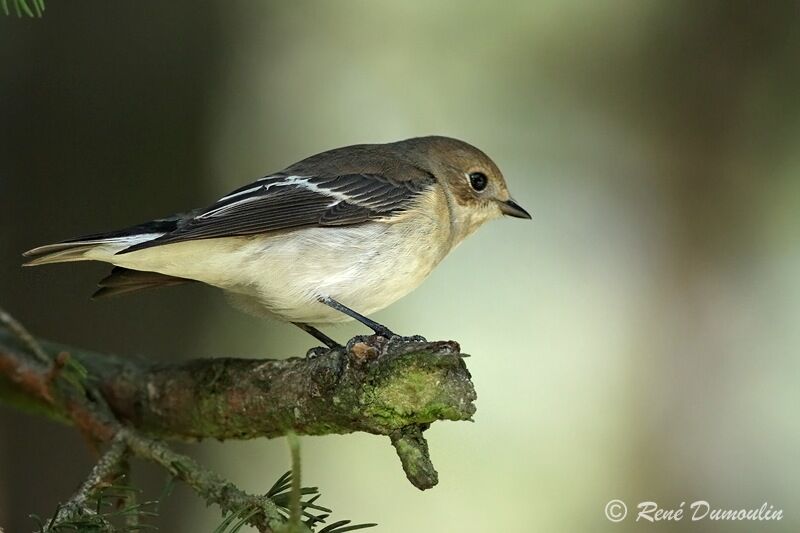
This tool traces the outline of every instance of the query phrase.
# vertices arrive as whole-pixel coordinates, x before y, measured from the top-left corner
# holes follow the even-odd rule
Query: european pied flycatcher
[[[251,313],[292,322],[333,348],[337,343],[312,326],[357,319],[385,337],[394,335],[386,328],[353,310],[368,314],[384,308],[417,287],[447,254],[486,221],[505,215],[526,219],[531,216],[510,197],[503,176],[494,162],[479,149],[454,138],[431,136],[384,144],[353,145],[317,154],[229,193],[208,207],[122,229],[35,248],[23,254],[31,259],[26,266],[93,259],[116,265],[111,274],[100,282],[95,298],[196,281],[226,290],[236,305]]]

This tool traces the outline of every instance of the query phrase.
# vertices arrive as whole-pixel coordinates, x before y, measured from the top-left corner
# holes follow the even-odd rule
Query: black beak
[[[512,199],[510,199],[504,202],[499,202],[500,209],[502,212],[504,214],[512,217],[526,219],[532,219],[531,215],[523,208]]]

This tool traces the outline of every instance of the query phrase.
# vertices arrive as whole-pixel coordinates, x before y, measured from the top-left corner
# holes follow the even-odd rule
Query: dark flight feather
[[[193,283],[196,281],[183,278],[166,275],[154,272],[132,270],[121,267],[114,267],[109,275],[98,283],[98,289],[92,296],[93,299],[97,299],[123,295],[147,289],[173,286],[188,283]]]

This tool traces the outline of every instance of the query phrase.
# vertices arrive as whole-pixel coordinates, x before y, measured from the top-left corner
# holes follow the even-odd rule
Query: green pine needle
[[[232,533],[239,530],[242,526],[246,524],[248,520],[254,516],[259,512],[258,508],[244,507],[232,513],[231,513],[215,528],[214,533]],[[238,519],[240,521],[233,525],[234,521]],[[230,530],[228,528],[232,526]]]
[[[150,530],[154,530],[158,528],[151,524],[141,523],[141,519],[157,517],[158,513],[154,511],[159,503],[155,501],[147,501],[118,507],[128,493],[138,494],[142,490],[119,483],[125,478],[120,478],[114,483],[104,487],[98,491],[83,509],[77,510],[76,514],[55,522],[57,516],[64,506],[59,505],[50,519],[46,521],[35,515],[30,517],[37,522],[38,527],[37,531],[41,533],[62,532],[92,532],[103,533],[128,532]],[[136,516],[138,524],[134,526],[115,526],[129,516]]]
[[[368,528],[378,525],[374,523],[347,525],[351,523],[351,520],[343,520],[333,523],[319,531],[319,533],[345,533],[345,532]]]
[[[45,10],[44,0],[11,0],[17,17],[20,18],[24,15],[31,18],[41,18]],[[11,15],[11,10],[9,6],[9,0],[0,0],[0,7],[6,16]]]
[[[314,532],[316,527],[323,526],[333,511],[317,503],[321,495],[317,487],[301,487],[299,491],[301,498],[299,503],[304,525]],[[293,480],[292,471],[288,471],[279,477],[265,495],[269,499],[278,506],[278,510],[282,517],[288,522],[291,514],[292,486]],[[246,524],[249,520],[260,511],[251,507],[245,507],[228,514],[214,531],[214,533],[234,533]],[[376,526],[374,523],[350,525],[351,520],[342,520],[331,524],[317,532],[320,533],[343,533]]]

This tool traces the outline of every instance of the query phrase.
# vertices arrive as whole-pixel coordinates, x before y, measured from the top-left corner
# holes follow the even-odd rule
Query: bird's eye
[[[469,174],[469,181],[471,186],[474,190],[479,192],[484,190],[488,183],[488,178],[484,173],[480,172],[474,172]]]

